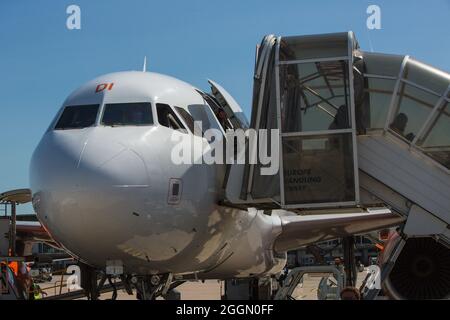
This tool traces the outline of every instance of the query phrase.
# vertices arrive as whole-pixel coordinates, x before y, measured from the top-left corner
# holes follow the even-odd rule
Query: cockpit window
[[[95,123],[99,107],[97,103],[96,105],[85,105],[67,106],[64,110],[57,123],[54,129],[57,130],[75,129],[79,129],[89,127]]]
[[[151,108],[151,104],[146,102],[140,102],[136,103],[122,103],[106,104],[105,106],[103,115],[101,123],[106,126],[140,126],[149,125],[153,124],[153,120]]]
[[[198,127],[193,118],[185,109],[178,107],[174,106],[175,109],[183,119],[186,124],[191,132],[196,135],[201,136],[202,136],[202,129],[199,127]]]
[[[165,104],[158,103],[156,105],[158,117],[158,121],[160,125],[176,130],[180,130],[186,132],[188,131],[186,129],[178,117],[174,112],[169,105]]]

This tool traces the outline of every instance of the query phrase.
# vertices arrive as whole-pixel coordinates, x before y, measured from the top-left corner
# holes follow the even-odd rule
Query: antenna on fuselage
[[[141,71],[146,72],[147,70],[146,71],[147,67],[146,69],[147,62],[147,59],[145,55],[144,57],[143,70]]]

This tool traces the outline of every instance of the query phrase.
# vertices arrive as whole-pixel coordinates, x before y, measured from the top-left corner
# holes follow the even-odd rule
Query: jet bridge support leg
[[[272,284],[272,280],[269,276],[264,278],[257,278],[237,279],[225,280],[225,295],[222,299],[229,300],[268,300],[272,299],[273,291]]]
[[[357,279],[357,273],[355,261],[355,253],[354,255],[355,247],[355,241],[354,236],[343,237],[343,244],[344,262],[346,277],[346,286],[351,287],[355,287]]]
[[[79,263],[81,274],[81,286],[84,290],[88,299],[91,300],[97,300],[100,295],[100,290],[103,286],[106,280],[106,276],[104,273],[99,283],[98,280],[98,271],[90,266],[83,263]]]

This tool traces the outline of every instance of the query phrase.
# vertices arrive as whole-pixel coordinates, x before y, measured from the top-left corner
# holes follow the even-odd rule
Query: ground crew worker
[[[9,267],[13,272],[16,277],[18,274],[19,269],[19,265],[17,261],[13,261],[8,264]]]
[[[35,284],[33,284],[33,298],[34,300],[38,300],[42,299],[44,295],[48,295],[44,292],[43,292],[39,285]]]

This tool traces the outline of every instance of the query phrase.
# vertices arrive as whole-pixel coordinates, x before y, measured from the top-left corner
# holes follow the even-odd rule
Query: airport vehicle
[[[408,57],[362,52],[352,32],[322,35],[287,37],[266,36],[257,50],[251,122],[249,126],[237,102],[217,83],[210,81],[211,94],[171,77],[151,72],[132,71],[112,73],[98,77],[81,86],[66,99],[34,152],[30,167],[30,181],[34,208],[43,226],[58,244],[86,265],[86,270],[101,270],[111,275],[119,275],[138,289],[141,298],[152,298],[157,290],[168,287],[176,279],[199,279],[261,278],[280,272],[286,263],[286,251],[308,244],[398,226],[402,236],[385,263],[395,269],[395,261],[409,237],[436,237],[430,244],[448,253],[450,210],[449,147],[449,75]],[[227,129],[249,129],[278,131],[274,153],[279,161],[279,169],[272,174],[263,174],[271,167],[257,156],[256,163],[220,163],[208,164],[201,160],[214,148],[214,141],[235,141],[226,134]],[[442,298],[450,293],[448,261],[440,261],[430,249],[427,257],[412,263],[411,268],[428,265],[412,273],[410,279],[398,279],[390,287],[397,297]],[[184,144],[201,145],[200,153],[191,152],[192,163],[174,163],[174,153],[178,154]],[[421,287],[411,294],[404,283],[418,278],[431,280],[421,282]],[[246,141],[245,149],[251,159],[251,151],[271,148]],[[215,139],[208,139],[202,133],[208,129],[217,129]],[[194,121],[202,121],[200,130]],[[444,270],[440,275],[435,269]]]

